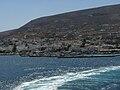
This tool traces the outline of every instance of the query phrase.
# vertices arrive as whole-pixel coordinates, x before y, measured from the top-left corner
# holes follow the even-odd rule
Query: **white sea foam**
[[[47,78],[38,79],[30,82],[25,82],[18,86],[14,89],[12,90],[57,90],[58,88],[59,87],[70,81],[72,81],[76,80],[89,78],[89,76],[96,75],[98,75],[102,73],[111,71],[112,70],[116,70],[120,69],[120,66],[112,66],[110,67],[102,67],[97,69],[93,69],[85,71],[73,73],[68,73],[64,75],[59,76],[55,76]]]

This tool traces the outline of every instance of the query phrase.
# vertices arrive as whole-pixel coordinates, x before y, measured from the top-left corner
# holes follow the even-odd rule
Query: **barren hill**
[[[1,40],[12,40],[13,38],[19,41],[24,41],[29,43],[30,40],[32,40],[39,43],[40,42],[41,44],[44,40],[48,46],[48,42],[50,42],[49,44],[53,43],[56,44],[59,42],[63,42],[67,43],[72,44],[76,42],[82,42],[84,39],[88,46],[91,45],[95,45],[100,46],[104,44],[115,45],[116,45],[117,48],[120,44],[120,4],[116,5],[113,5],[95,8],[90,9],[82,10],[71,12],[61,14],[50,16],[38,18],[34,20],[31,21],[25,25],[19,28],[18,29],[0,33]]]

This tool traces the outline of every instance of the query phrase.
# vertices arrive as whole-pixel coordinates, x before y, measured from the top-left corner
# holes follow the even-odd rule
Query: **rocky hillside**
[[[23,42],[25,44],[31,45],[31,43],[35,43],[40,46],[44,45],[45,47],[45,48],[53,44],[59,45],[58,43],[62,43],[63,46],[67,44],[70,45],[71,48],[73,48],[72,45],[75,44],[79,44],[80,46],[80,48],[85,41],[85,45],[82,46],[85,46],[90,47],[90,46],[94,47],[95,46],[103,47],[110,46],[106,48],[118,48],[120,44],[120,4],[116,5],[106,6],[102,7],[89,9],[71,12],[61,14],[45,17],[38,18],[34,20],[30,21],[30,22],[23,26],[18,29],[4,32],[0,33],[1,43],[6,42],[6,40],[12,44],[14,40],[15,41],[16,41],[19,47],[20,43],[22,46]],[[41,50],[40,48],[39,52]]]

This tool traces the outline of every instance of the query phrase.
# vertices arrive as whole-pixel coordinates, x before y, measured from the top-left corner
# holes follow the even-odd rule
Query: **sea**
[[[112,57],[102,57],[84,58],[67,58],[47,57],[29,57],[11,56],[0,56],[0,90],[120,90],[120,56]]]

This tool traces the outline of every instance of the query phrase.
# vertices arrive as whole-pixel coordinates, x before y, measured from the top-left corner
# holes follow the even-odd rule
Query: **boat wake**
[[[102,67],[97,69],[93,69],[85,71],[78,72],[74,73],[68,73],[64,75],[58,76],[54,76],[52,77],[39,79],[28,82],[25,82],[13,89],[14,90],[57,90],[58,88],[59,87],[60,87],[67,83],[68,82],[76,80],[81,80],[90,78],[90,76],[99,75],[102,73],[109,72],[113,70],[117,70],[120,69],[120,66],[112,66],[108,67]]]

